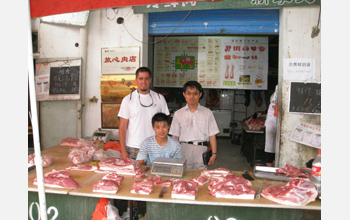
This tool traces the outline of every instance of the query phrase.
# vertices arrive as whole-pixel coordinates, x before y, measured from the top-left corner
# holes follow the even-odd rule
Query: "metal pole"
[[[28,73],[30,100],[31,118],[33,134],[34,149],[35,155],[36,175],[38,187],[38,191],[40,208],[40,215],[42,220],[47,220],[46,203],[44,183],[43,174],[42,160],[40,148],[39,132],[38,125],[38,120],[36,104],[35,82],[34,77],[33,55],[32,42],[31,22],[30,9],[30,1],[28,1],[28,24],[29,22],[28,29]]]

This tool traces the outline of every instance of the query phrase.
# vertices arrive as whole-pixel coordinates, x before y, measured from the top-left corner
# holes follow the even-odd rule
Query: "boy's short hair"
[[[168,125],[170,124],[169,119],[169,117],[165,114],[161,112],[157,113],[152,117],[152,127],[154,126],[155,122],[157,122],[166,121]]]
[[[136,74],[136,79],[138,76],[140,71],[141,72],[145,72],[149,73],[149,77],[152,78],[152,74],[151,70],[147,67],[139,67],[136,71],[135,76]]]
[[[196,81],[190,81],[186,82],[183,86],[183,92],[185,93],[188,87],[191,88],[195,87],[201,94],[202,92],[202,96],[199,98],[202,98],[204,94],[203,91],[203,89],[200,83]]]

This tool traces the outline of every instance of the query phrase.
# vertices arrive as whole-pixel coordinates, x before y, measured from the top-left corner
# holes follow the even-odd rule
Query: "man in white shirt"
[[[211,110],[199,104],[199,100],[203,93],[202,86],[196,81],[187,81],[183,87],[183,94],[188,104],[175,112],[171,125],[169,133],[174,138],[181,142],[183,158],[187,160],[186,164],[188,169],[201,169],[199,170],[207,169],[203,162],[202,154],[207,151],[207,147],[209,146],[209,141],[213,153],[208,163],[208,166],[214,164],[217,156],[217,145],[216,136],[220,131],[218,127],[213,114]]]
[[[119,136],[121,148],[121,157],[124,158],[130,157],[132,159],[136,159],[141,143],[148,137],[156,134],[152,128],[152,118],[157,112],[162,112],[169,116],[169,112],[165,98],[161,95],[149,89],[152,81],[152,74],[150,69],[146,67],[139,67],[136,72],[136,81],[138,88],[137,90],[128,95],[123,98],[118,116],[120,118],[119,131]]]

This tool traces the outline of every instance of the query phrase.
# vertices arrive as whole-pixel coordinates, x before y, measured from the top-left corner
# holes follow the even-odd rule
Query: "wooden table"
[[[58,209],[63,219],[91,219],[97,202],[101,197],[111,199],[122,200],[147,201],[147,216],[154,216],[149,219],[162,219],[161,210],[171,205],[173,212],[179,214],[177,208],[184,210],[190,206],[187,205],[196,205],[196,208],[206,215],[205,210],[214,211],[207,206],[215,207],[217,214],[220,214],[220,210],[226,207],[224,212],[227,213],[226,209],[233,210],[232,208],[246,207],[246,213],[251,213],[253,207],[256,213],[263,208],[267,208],[270,213],[272,210],[280,212],[287,210],[290,212],[298,212],[302,214],[302,210],[321,210],[321,201],[317,200],[305,206],[295,207],[279,204],[263,198],[250,200],[234,199],[216,198],[209,195],[208,187],[209,183],[199,187],[198,193],[195,200],[175,199],[171,199],[171,194],[172,186],[167,189],[167,193],[164,194],[163,198],[157,198],[160,192],[162,187],[157,186],[153,186],[153,192],[149,195],[130,194],[131,187],[135,181],[140,181],[125,174],[120,188],[118,192],[114,194],[92,192],[92,185],[103,177],[105,174],[98,173],[87,171],[74,171],[70,170],[70,175],[79,185],[80,189],[65,189],[45,187],[46,198],[51,198],[47,202],[47,208],[53,205]],[[44,174],[53,170],[61,170],[73,164],[68,160],[69,147],[59,145],[42,151],[41,155],[52,155],[54,159],[51,167],[43,169]],[[38,187],[32,183],[36,175],[35,169],[28,172],[28,189],[29,193],[28,200],[28,207],[33,202],[38,202],[37,198]],[[252,188],[257,191],[260,186],[264,188],[280,185],[285,185],[286,182],[275,181],[255,178],[252,182]],[[201,170],[186,170],[182,179],[189,179],[200,175]],[[232,174],[241,176],[242,172],[236,171]],[[171,177],[162,177],[163,181]],[[266,218],[273,219],[270,215]],[[149,169],[148,176],[151,177]],[[168,215],[169,211],[163,214]]]

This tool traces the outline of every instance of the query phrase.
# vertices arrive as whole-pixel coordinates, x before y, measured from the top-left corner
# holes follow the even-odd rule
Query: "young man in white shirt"
[[[220,132],[213,114],[211,110],[199,104],[199,101],[203,93],[202,85],[196,81],[187,81],[183,87],[183,94],[187,103],[184,107],[176,111],[173,118],[169,132],[173,137],[181,142],[183,158],[187,160],[186,164],[188,169],[201,169],[199,170],[207,169],[203,162],[202,154],[208,150],[209,142],[213,153],[208,163],[208,166],[214,164],[217,156],[217,146],[216,135]]]

